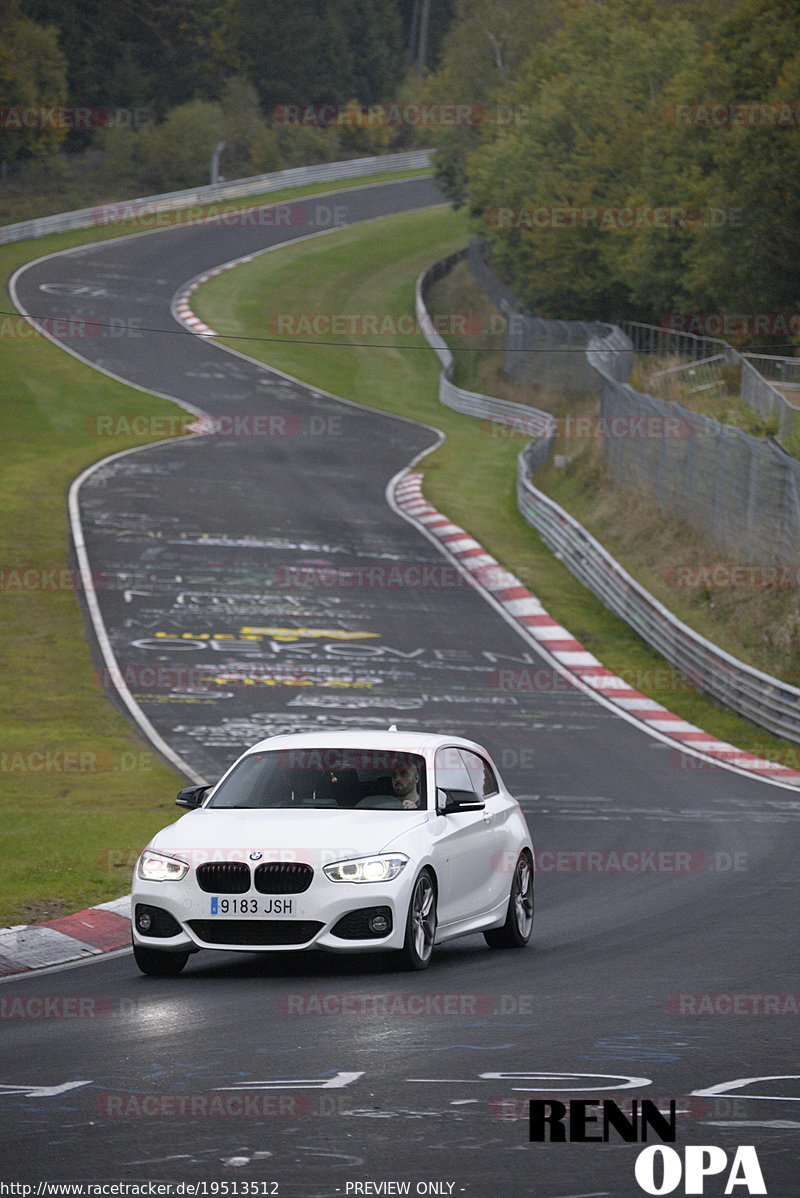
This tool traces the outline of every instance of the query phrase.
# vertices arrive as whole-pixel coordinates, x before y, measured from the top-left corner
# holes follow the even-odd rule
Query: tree
[[[797,45],[798,13],[794,0],[741,0],[720,25],[717,37],[707,49],[696,71],[684,74],[676,91],[676,100],[694,104],[708,102],[709,79],[713,79],[713,98],[718,104],[730,106],[731,124],[693,125],[684,131],[687,150],[704,168],[696,190],[706,204],[729,215],[714,233],[696,240],[689,256],[689,281],[694,293],[718,311],[741,313],[797,313],[800,300],[797,263],[800,259],[800,214],[797,203],[797,180],[800,175],[800,52]]]
[[[518,82],[496,94],[514,120],[502,129],[484,129],[484,143],[468,160],[470,206],[475,230],[489,242],[496,266],[529,306],[547,316],[584,319],[615,318],[632,312],[631,288],[623,265],[639,236],[663,250],[673,241],[684,242],[691,234],[681,230],[631,230],[623,211],[642,199],[642,160],[654,133],[663,126],[663,94],[673,75],[696,52],[697,40],[692,27],[653,4],[614,0],[604,5],[576,5],[565,13],[562,27],[533,51]],[[669,179],[660,204],[679,204]]]
[[[268,112],[280,104],[311,102],[344,102],[352,96],[353,67],[351,53],[341,17],[337,12],[336,5],[326,0],[295,0],[289,7],[281,0],[239,0],[237,11],[237,38],[246,73],[258,92],[263,107]]]
[[[481,143],[481,121],[491,127],[514,117],[506,110],[497,107],[497,92],[516,79],[528,57],[557,28],[556,7],[552,0],[457,0],[455,16],[443,40],[440,67],[426,80],[421,99],[438,104],[469,103],[474,105],[474,120],[469,123],[425,129],[424,140],[438,150],[435,162],[436,176],[446,195],[457,208],[464,204],[466,196],[467,155]]]
[[[428,9],[427,32],[427,54],[422,65],[424,73],[436,67],[440,56],[442,41],[453,19],[454,11],[454,0],[431,0]],[[406,48],[406,64],[411,67],[420,62],[420,46],[423,9],[427,0],[398,0],[398,8],[402,25],[404,44]]]
[[[222,137],[226,143],[223,155],[224,173],[231,178],[249,174],[264,173],[280,167],[280,155],[275,133],[261,114],[255,89],[249,82],[238,76],[227,80],[222,92]]]
[[[385,0],[339,0],[337,7],[347,41],[352,62],[350,94],[363,104],[390,99],[394,96],[404,74],[402,28],[398,8]]]
[[[3,0],[0,10],[3,32],[0,42],[0,95],[4,109],[0,158],[7,162],[33,157],[45,157],[54,152],[64,139],[65,131],[55,122],[34,121],[34,128],[19,110],[26,108],[44,108],[62,104],[66,98],[66,61],[58,47],[56,29],[38,23],[23,15],[18,0]]]
[[[140,136],[144,171],[147,183],[156,191],[169,191],[192,187],[208,182],[210,160],[215,145],[221,138],[223,127],[223,109],[219,103],[197,100],[179,106],[171,110],[163,122],[145,129]]]
[[[221,82],[236,71],[238,64],[233,38],[233,0],[98,0],[23,0],[28,15],[57,27],[61,47],[69,64],[69,95],[71,104],[113,107],[138,107],[149,105],[156,116],[162,116],[169,108],[196,97],[218,98]]]

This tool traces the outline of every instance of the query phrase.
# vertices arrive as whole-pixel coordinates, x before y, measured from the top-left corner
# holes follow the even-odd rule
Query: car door
[[[497,887],[496,855],[499,848],[498,831],[493,826],[492,812],[485,807],[481,809],[440,814],[436,822],[436,835],[439,881],[438,916],[440,925],[444,926],[478,915],[492,907]],[[444,746],[437,750],[434,767],[434,782],[437,789],[437,811],[442,806],[439,788],[474,792],[477,774],[474,763],[472,776],[459,746]],[[482,798],[483,781],[478,796]]]
[[[493,907],[509,894],[511,875],[517,854],[513,851],[513,839],[509,834],[508,822],[514,806],[501,791],[493,768],[481,754],[462,748],[461,752],[474,790],[485,802],[483,817],[489,836],[486,843],[491,843],[492,861],[492,872],[487,884],[488,907]]]

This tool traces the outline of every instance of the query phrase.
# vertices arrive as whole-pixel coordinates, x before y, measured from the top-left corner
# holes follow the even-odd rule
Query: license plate
[[[283,916],[295,914],[295,900],[283,898],[260,899],[254,898],[233,898],[214,896],[210,898],[210,915],[215,916],[236,916],[247,915],[263,917],[268,916]]]

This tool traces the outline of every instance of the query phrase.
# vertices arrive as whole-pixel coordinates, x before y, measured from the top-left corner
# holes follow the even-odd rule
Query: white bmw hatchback
[[[458,737],[402,732],[352,731],[274,736],[245,751],[215,786],[182,789],[176,802],[193,810],[157,834],[138,859],[132,896],[133,950],[138,967],[146,974],[178,974],[191,954],[201,949],[283,952],[318,948],[336,952],[397,950],[407,968],[424,969],[435,945],[460,936],[482,932],[491,948],[523,947],[530,939],[534,910],[534,861],[532,844],[520,806],[505,788],[490,757],[480,745]]]

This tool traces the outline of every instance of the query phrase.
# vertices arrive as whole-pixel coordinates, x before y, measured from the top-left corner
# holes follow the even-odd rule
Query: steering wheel
[[[374,809],[397,810],[402,809],[402,800],[394,795],[387,795],[376,794],[364,797],[356,804],[356,808]]]

